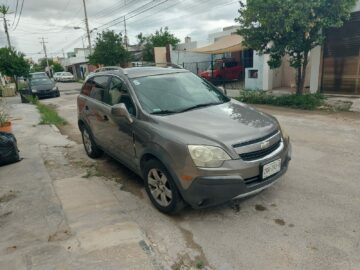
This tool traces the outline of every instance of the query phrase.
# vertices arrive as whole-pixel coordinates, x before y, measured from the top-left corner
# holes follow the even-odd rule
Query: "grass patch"
[[[288,107],[292,108],[309,110],[313,110],[323,105],[325,97],[321,94],[305,94],[300,96],[293,94],[289,95],[277,96],[270,95],[263,91],[253,90],[246,90],[241,92],[240,91],[240,96],[238,100],[245,103],[256,104],[264,104],[268,105]]]
[[[51,108],[51,107],[46,105],[39,102],[37,102],[36,105],[41,115],[41,120],[39,124],[44,125],[48,125],[53,124],[57,126],[62,126],[66,124],[67,124],[66,120],[59,116],[55,109]]]

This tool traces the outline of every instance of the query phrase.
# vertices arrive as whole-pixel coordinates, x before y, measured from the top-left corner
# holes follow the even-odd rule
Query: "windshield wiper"
[[[178,111],[164,110],[159,110],[157,111],[152,112],[149,114],[156,115],[160,115],[173,114],[178,113]]]
[[[200,104],[190,107],[180,111],[178,112],[184,112],[192,110],[199,108],[200,108],[216,105],[223,104],[223,102],[211,102],[213,103],[208,103]]]

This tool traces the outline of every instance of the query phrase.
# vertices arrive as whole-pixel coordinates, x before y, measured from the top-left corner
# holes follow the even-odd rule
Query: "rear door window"
[[[91,90],[89,94],[90,97],[102,102],[104,102],[106,89],[108,85],[109,77],[110,76],[97,76],[92,78],[92,85]]]

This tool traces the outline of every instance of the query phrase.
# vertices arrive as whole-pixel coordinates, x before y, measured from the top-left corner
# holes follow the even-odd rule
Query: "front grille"
[[[269,147],[269,148],[251,152],[239,154],[240,158],[246,161],[248,161],[260,159],[270,154],[274,151],[280,146],[281,142],[281,140],[278,141],[278,142]]]

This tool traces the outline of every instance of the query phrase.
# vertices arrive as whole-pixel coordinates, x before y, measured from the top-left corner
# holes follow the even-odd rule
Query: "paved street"
[[[173,217],[164,216],[152,207],[138,178],[121,165],[106,156],[97,162],[97,170],[106,178],[116,180],[105,182],[112,188],[120,203],[118,209],[140,225],[158,251],[170,262],[176,262],[173,266],[201,261],[213,269],[270,269],[310,269],[360,269],[360,207],[360,184],[359,180],[360,148],[360,115],[352,113],[309,112],[263,107],[262,109],[275,115],[289,134],[293,144],[293,159],[288,172],[280,182],[255,197],[229,203],[223,206],[199,211],[190,209],[184,210],[179,216]],[[65,128],[73,139],[79,138],[79,133],[76,127],[76,95],[66,93],[72,88],[80,88],[78,84],[61,84],[60,89],[67,89],[59,99],[47,100],[43,102],[57,105],[59,112],[74,126]],[[82,149],[78,155],[86,155]]]

